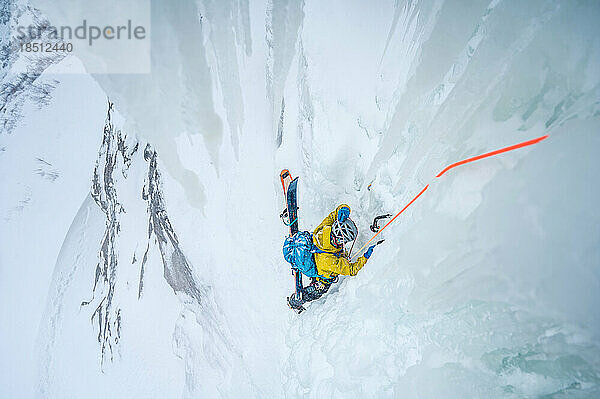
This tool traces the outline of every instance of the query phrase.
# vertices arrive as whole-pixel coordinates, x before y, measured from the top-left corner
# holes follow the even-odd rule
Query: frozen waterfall
[[[29,56],[10,49],[10,32],[17,24],[44,24],[68,15],[86,15],[86,3],[63,0],[4,0],[0,2],[0,354],[0,396],[10,398],[173,398],[600,398],[600,190],[596,185],[600,169],[600,4],[593,0],[466,1],[450,0],[313,1],[307,0],[150,0],[150,74],[89,74],[87,61],[73,56]],[[356,277],[344,277],[299,316],[284,301],[294,288],[289,266],[282,257],[281,246],[289,230],[278,218],[284,204],[278,171],[287,167],[299,180],[299,229],[311,230],[341,202],[349,204],[360,231],[357,248],[372,237],[368,227],[375,215],[397,212],[449,163],[547,134],[549,138],[540,144],[456,168],[435,183],[381,235],[386,239]]]

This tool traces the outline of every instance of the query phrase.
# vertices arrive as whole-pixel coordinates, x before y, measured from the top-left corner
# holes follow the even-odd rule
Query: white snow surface
[[[18,86],[10,63],[1,70],[0,139],[0,398],[101,398],[244,398],[600,398],[600,214],[597,182],[600,171],[600,7],[597,1],[341,1],[153,0],[152,5],[152,75],[90,75],[81,72],[86,66],[72,56],[52,61],[41,75]],[[381,235],[386,239],[356,277],[344,277],[300,316],[289,310],[284,299],[293,291],[293,278],[280,250],[288,229],[277,217],[285,205],[278,172],[285,167],[299,177],[299,229],[312,230],[338,203],[348,203],[361,232],[355,250],[370,238],[369,225],[374,215],[397,212],[429,182],[431,187]],[[456,168],[437,180],[433,177],[450,163],[546,134],[550,137],[537,145]],[[31,11],[23,0],[15,2],[10,24],[33,15],[51,15],[74,2],[55,0],[51,10]]]

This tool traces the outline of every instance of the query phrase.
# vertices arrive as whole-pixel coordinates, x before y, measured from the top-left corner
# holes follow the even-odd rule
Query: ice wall
[[[110,377],[94,376],[99,396],[141,368],[131,353],[159,353],[169,359],[160,390],[186,396],[257,397],[593,397],[599,395],[599,330],[600,242],[594,178],[597,174],[600,45],[598,27],[600,8],[594,1],[468,1],[294,2],[196,1],[162,2],[152,1],[153,73],[147,76],[97,76],[97,80],[126,119],[123,130],[153,144],[163,176],[165,208],[197,284],[209,288],[222,318],[218,325],[231,349],[223,361],[205,351],[207,322],[173,299],[154,258],[149,299],[120,298],[131,309],[122,359],[109,368]],[[276,219],[283,205],[277,174],[284,166],[300,177],[300,228],[314,227],[338,202],[348,202],[361,229],[360,242],[369,238],[368,225],[374,215],[399,210],[448,163],[544,134],[551,137],[535,147],[456,169],[439,180],[385,234],[386,240],[357,277],[343,280],[299,317],[289,312],[283,298],[292,291],[292,281],[279,249],[287,229]],[[56,346],[56,357],[64,360],[44,392],[81,393],[82,385],[65,383],[64,375],[93,376],[94,370],[78,373],[68,366],[70,355],[83,365],[87,360]],[[144,315],[164,296],[169,303],[161,307],[160,327],[144,347],[144,326],[152,325]],[[75,307],[70,308],[64,330],[94,328],[79,321]],[[135,247],[131,232],[139,228],[131,217],[120,238],[125,248]],[[138,286],[138,273],[125,272],[119,284]],[[76,283],[65,303],[80,302]],[[170,357],[169,331],[178,359]],[[87,341],[86,357],[99,348]],[[57,1],[54,6],[73,7],[71,2]]]

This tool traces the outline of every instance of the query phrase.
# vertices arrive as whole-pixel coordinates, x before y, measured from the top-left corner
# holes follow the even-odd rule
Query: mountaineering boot
[[[302,289],[300,298],[294,293],[287,298],[289,308],[296,310],[298,314],[305,310],[303,305],[308,302],[319,299],[328,291],[332,284],[332,283],[337,282],[337,276],[330,282],[326,282],[318,278],[313,278],[310,284]]]
[[[311,301],[317,299],[321,297],[323,293],[316,289],[316,288],[313,284],[309,284],[311,285],[306,286],[303,291],[303,297],[305,300],[305,302]]]
[[[330,284],[326,284],[316,278],[313,278],[311,284],[304,288],[303,296],[306,302],[315,300],[320,298],[324,294],[329,290]]]

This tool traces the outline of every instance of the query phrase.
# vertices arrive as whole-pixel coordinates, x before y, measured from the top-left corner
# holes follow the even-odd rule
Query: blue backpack
[[[309,277],[319,277],[323,279],[329,280],[318,274],[316,265],[313,254],[316,253],[328,253],[330,252],[320,250],[313,242],[311,233],[307,231],[302,231],[286,238],[283,247],[283,253],[284,259],[292,265],[292,267],[300,271],[305,275]]]

